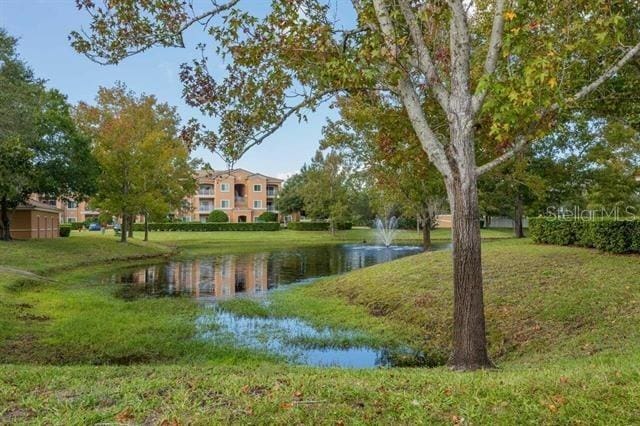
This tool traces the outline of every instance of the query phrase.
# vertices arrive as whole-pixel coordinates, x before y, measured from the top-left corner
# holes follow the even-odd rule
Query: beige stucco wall
[[[35,209],[21,209],[15,211],[12,216],[11,223],[11,236],[15,239],[51,239],[59,237],[59,213],[39,210]]]

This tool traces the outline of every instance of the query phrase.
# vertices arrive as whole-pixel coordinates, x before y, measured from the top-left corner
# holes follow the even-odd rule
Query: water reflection
[[[137,268],[114,274],[109,278],[109,282],[127,284],[119,288],[119,297],[132,298],[151,295],[155,296],[188,295],[199,298],[229,298],[238,295],[260,295],[273,288],[312,278],[342,273],[347,271],[385,262],[419,252],[421,247],[413,246],[404,246],[386,247],[362,245],[335,245],[331,246],[320,246],[233,255],[221,255],[181,261],[173,260],[164,263]]]

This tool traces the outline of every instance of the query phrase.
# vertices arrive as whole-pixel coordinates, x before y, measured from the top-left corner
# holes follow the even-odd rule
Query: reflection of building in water
[[[241,258],[231,255],[218,257],[215,261],[211,259],[177,262],[172,262],[166,265],[148,267],[119,278],[121,282],[144,286],[153,293],[162,292],[171,294],[178,293],[190,294],[196,297],[204,296],[229,297],[239,293],[250,294],[262,293],[268,289],[268,260],[268,255],[259,254],[254,256]]]

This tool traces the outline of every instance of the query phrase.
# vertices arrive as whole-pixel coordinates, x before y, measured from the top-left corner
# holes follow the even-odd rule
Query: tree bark
[[[452,215],[454,295],[454,315],[453,350],[449,363],[452,368],[459,370],[471,370],[494,367],[488,356],[485,329],[482,270],[481,259],[481,241],[477,192],[475,182],[471,184],[462,184],[456,181],[450,188],[450,204]]]
[[[133,225],[135,218],[133,215],[128,215],[128,236],[129,238],[133,238]]]
[[[149,214],[145,213],[144,218],[144,241],[148,241],[148,215]]]
[[[12,240],[10,229],[10,218],[8,212],[9,206],[5,195],[0,202],[0,239],[6,241]]]
[[[423,220],[422,238],[423,242],[423,247],[426,251],[430,249],[432,245],[431,238],[431,218],[428,212]]]
[[[122,215],[121,233],[121,237],[120,241],[124,243],[128,242],[127,241],[128,220],[128,216],[127,214],[123,212]]]
[[[514,236],[517,238],[523,238],[524,236],[523,225],[524,207],[522,198],[519,192],[515,197],[514,220]]]

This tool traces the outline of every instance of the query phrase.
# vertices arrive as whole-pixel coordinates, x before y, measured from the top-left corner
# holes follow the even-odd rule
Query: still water
[[[344,273],[352,270],[390,261],[409,255],[419,253],[422,249],[418,246],[380,246],[347,244],[317,246],[289,249],[276,249],[264,252],[210,256],[187,260],[172,260],[162,263],[120,271],[109,276],[107,282],[118,284],[117,296],[127,299],[143,297],[191,296],[205,303],[205,311],[196,321],[197,338],[217,344],[231,344],[238,347],[279,355],[293,363],[317,366],[335,366],[353,368],[365,368],[407,365],[431,365],[432,361],[420,353],[408,348],[371,347],[364,344],[367,336],[358,331],[316,327],[299,318],[259,317],[242,316],[221,309],[215,301],[239,297],[253,297],[268,307],[269,299],[262,297],[272,290],[289,288],[293,285],[311,282],[316,278]]]
[[[164,263],[135,268],[112,274],[109,278],[110,283],[126,284],[119,289],[118,296],[125,298],[152,296],[190,295],[199,298],[225,299],[240,296],[261,295],[272,289],[320,277],[343,273],[348,271],[389,261],[420,252],[421,246],[398,246],[386,247],[366,245],[325,245],[290,249],[277,249],[267,252],[220,255],[187,260],[170,260]]]

